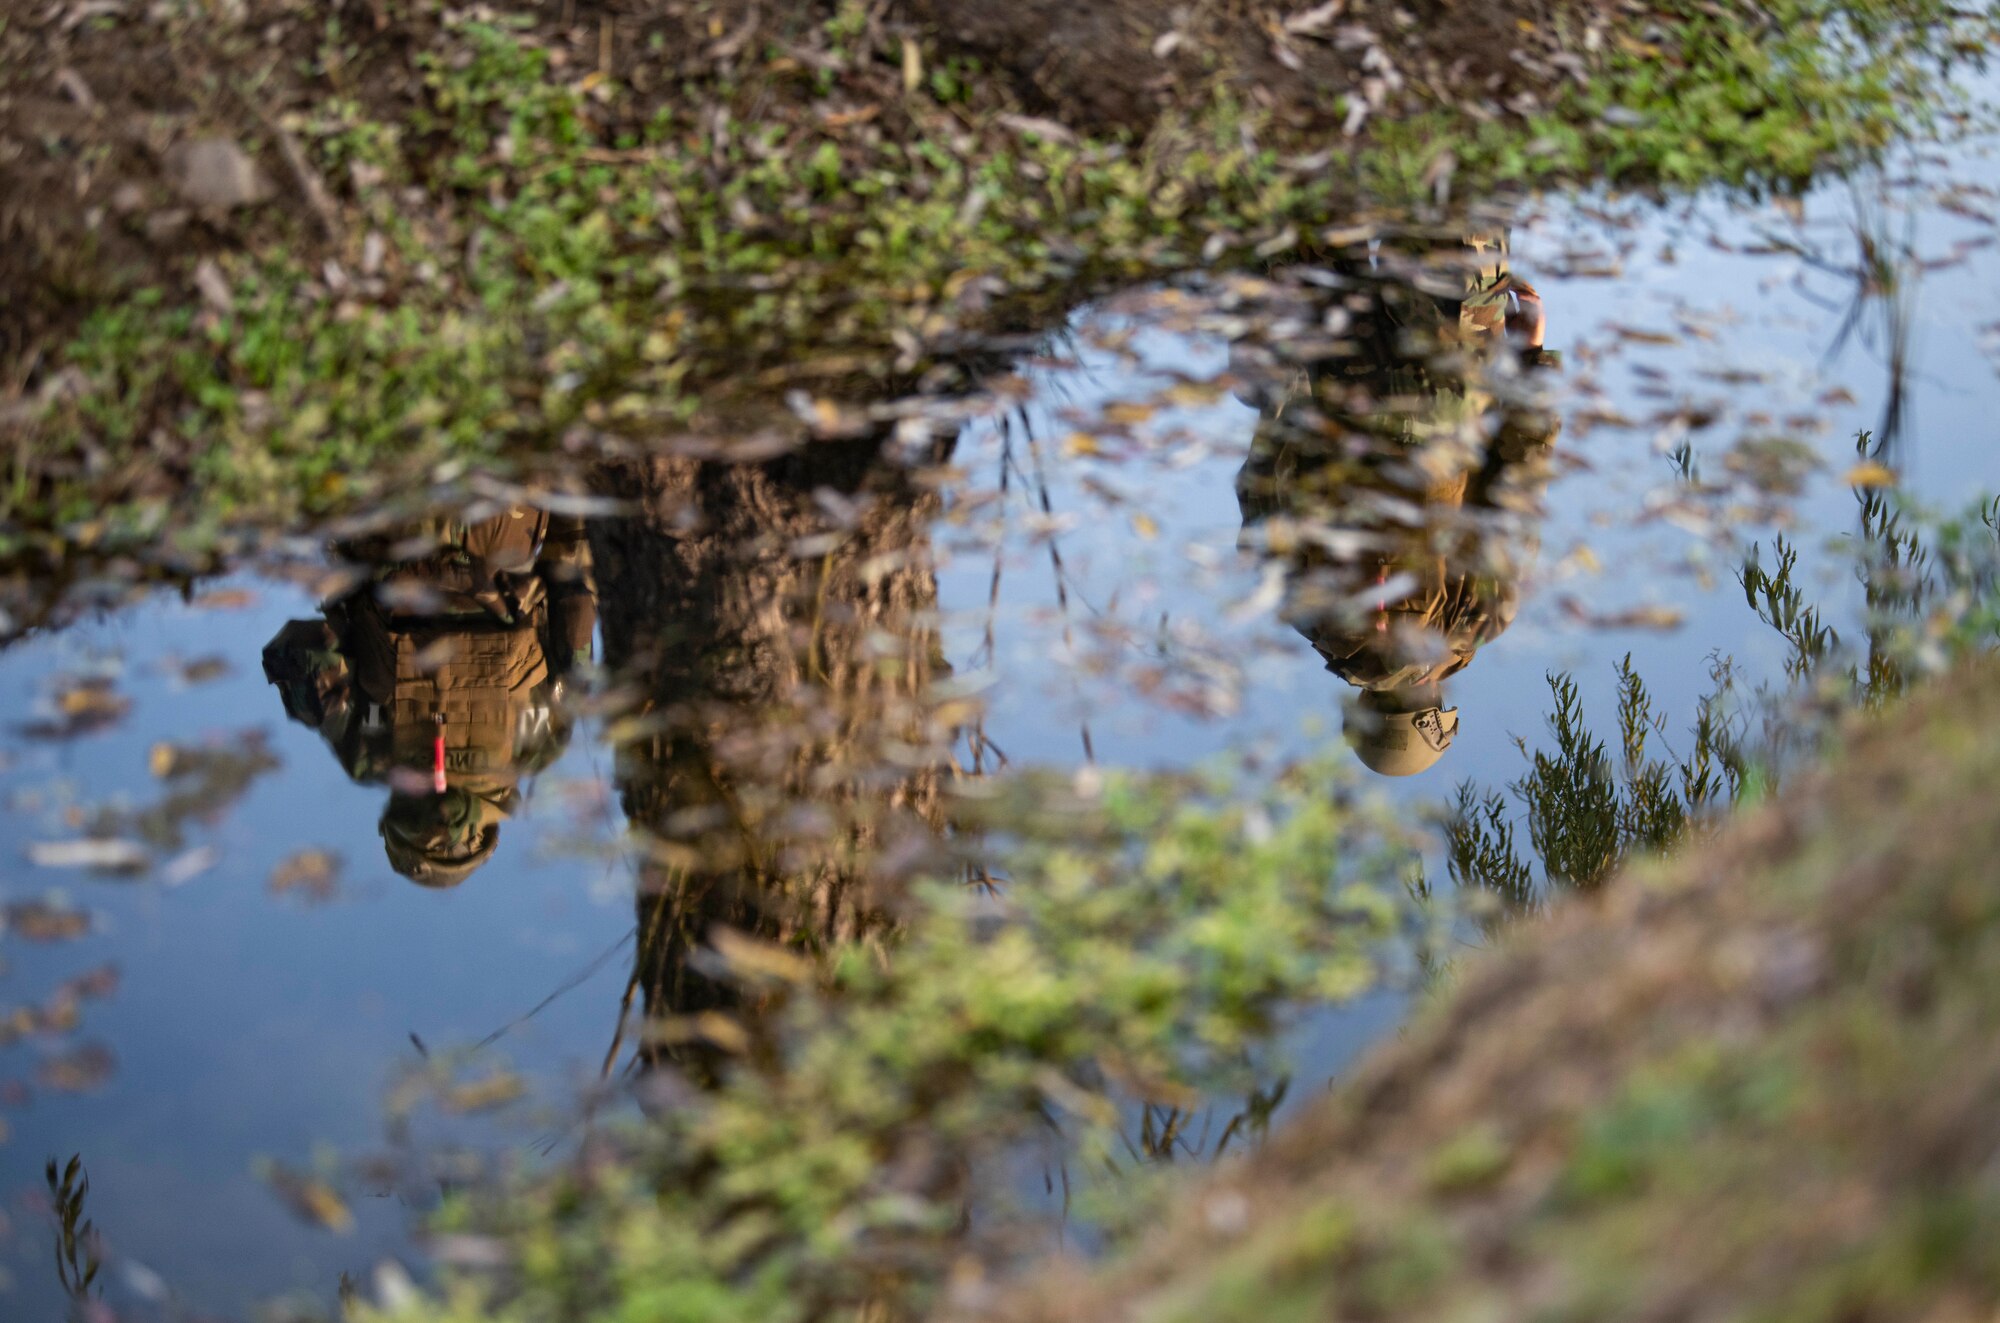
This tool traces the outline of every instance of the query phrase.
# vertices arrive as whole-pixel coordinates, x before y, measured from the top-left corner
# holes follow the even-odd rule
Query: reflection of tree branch
[[[1038,441],[1032,428],[1024,422],[1023,431],[1030,455],[1042,513],[1051,523],[1047,542],[1059,612],[1063,621],[1062,638],[1067,656],[1073,658],[1075,651],[1069,604],[1067,575],[1061,556],[1058,537],[1053,528],[1053,511],[1052,500]],[[1080,735],[1086,761],[1096,762],[1088,718],[1079,721]],[[1081,702],[1080,684],[1073,668],[1070,673],[1072,691]]]
[[[1879,308],[1889,375],[1881,419],[1873,434],[1877,445],[1867,458],[1887,462],[1899,452],[1907,406],[1907,386],[1917,278],[1925,267],[1916,252],[1916,210],[1904,209],[1902,237],[1889,235],[1889,217],[1881,206],[1864,196],[1858,185],[1849,185],[1854,215],[1847,228],[1856,249],[1853,261],[1833,259],[1801,239],[1788,238],[1761,226],[1753,230],[1764,244],[1799,260],[1806,268],[1852,283],[1852,292],[1841,304],[1819,299],[1805,287],[1803,275],[1792,282],[1797,294],[1830,313],[1842,313],[1822,359],[1822,370],[1841,354],[1851,339],[1868,334],[1870,311]]]

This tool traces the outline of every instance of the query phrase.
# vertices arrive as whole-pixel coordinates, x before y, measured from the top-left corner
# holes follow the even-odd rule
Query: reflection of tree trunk
[[[641,690],[634,715],[646,732],[619,749],[619,774],[626,815],[655,845],[641,881],[638,973],[650,1019],[728,1009],[738,998],[697,953],[718,923],[805,952],[879,933],[889,924],[892,875],[928,855],[941,821],[942,735],[931,728],[926,693],[944,669],[933,619],[937,589],[927,539],[937,500],[876,459],[874,444],[819,445],[771,463],[734,465],[670,458],[619,466],[604,484],[637,512],[594,528],[607,665]]]

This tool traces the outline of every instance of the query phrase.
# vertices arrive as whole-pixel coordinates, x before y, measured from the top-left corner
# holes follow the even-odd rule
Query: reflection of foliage
[[[1555,749],[1533,753],[1530,773],[1507,788],[1525,811],[1533,860],[1540,862],[1544,887],[1594,889],[1633,853],[1658,853],[1679,844],[1703,817],[1733,798],[1743,776],[1738,733],[1723,704],[1732,682],[1727,667],[1717,666],[1712,692],[1699,704],[1688,755],[1668,761],[1649,755],[1653,740],[1664,740],[1664,722],[1628,654],[1619,662],[1618,761],[1586,726],[1577,684],[1565,673],[1547,677],[1555,703],[1548,722]],[[1460,785],[1448,833],[1448,870],[1459,887],[1476,887],[1496,896],[1508,912],[1530,907],[1537,893],[1534,865],[1520,855],[1506,798],[1496,793],[1480,795],[1469,782]]]
[[[79,1303],[89,1298],[102,1265],[100,1245],[94,1223],[84,1218],[84,1208],[91,1184],[78,1155],[74,1155],[59,1171],[56,1160],[50,1159],[46,1167],[46,1180],[57,1225],[55,1256],[58,1279],[65,1293]]]
[[[185,830],[190,823],[214,820],[248,793],[258,779],[281,766],[263,731],[251,728],[229,738],[197,746],[155,745],[150,756],[150,769],[163,787],[163,794],[142,809],[106,809],[99,815],[98,830],[106,834],[128,832],[156,850],[174,850],[185,844]]]
[[[1868,482],[1854,489],[1859,511],[1856,564],[1864,598],[1865,652],[1855,653],[1798,584],[1799,550],[1779,535],[1769,569],[1753,544],[1738,575],[1749,607],[1787,643],[1784,691],[1761,690],[1753,697],[1763,716],[1760,738],[1751,746],[1749,711],[1737,705],[1730,663],[1717,662],[1711,690],[1698,704],[1689,757],[1668,763],[1647,756],[1648,740],[1663,734],[1663,724],[1628,654],[1619,665],[1619,764],[1586,726],[1576,682],[1565,673],[1548,676],[1555,703],[1548,722],[1554,748],[1532,753],[1530,773],[1508,787],[1510,797],[1461,784],[1447,827],[1447,865],[1456,884],[1493,894],[1509,913],[1531,907],[1541,887],[1594,888],[1633,853],[1665,853],[1683,843],[1693,827],[1751,787],[1769,791],[1792,756],[1812,749],[1844,712],[1875,709],[1904,694],[1919,675],[1943,668],[2000,637],[2000,498],[1954,520],[1922,519],[1899,502],[1893,490]],[[1516,844],[1514,804],[1526,818],[1531,850],[1525,858]],[[1865,462],[1875,447],[1866,431],[1856,441]]]
[[[1840,640],[1835,630],[1824,622],[1818,607],[1805,604],[1804,595],[1794,581],[1798,550],[1781,535],[1773,539],[1777,565],[1775,573],[1763,569],[1757,544],[1753,544],[1738,575],[1749,606],[1790,644],[1792,652],[1786,663],[1786,675],[1795,683],[1813,672]]]
[[[1240,1134],[1247,1135],[1253,1140],[1261,1139],[1268,1131],[1270,1121],[1290,1090],[1290,1078],[1285,1076],[1268,1088],[1260,1086],[1250,1092],[1242,1108],[1230,1120],[1217,1140],[1215,1152],[1218,1157],[1226,1152],[1233,1139]]]
[[[2000,828],[1992,800],[2000,772],[2000,679],[1984,664],[1913,695],[1888,721],[1856,723],[1846,755],[1726,846],[1668,865],[1644,904],[1581,905],[1468,972],[1447,1005],[1413,1025],[1339,1105],[1310,1109],[1230,1181],[1170,1190],[1147,1253],[1091,1279],[1013,1293],[982,1316],[1022,1323],[1072,1323],[1139,1316],[1159,1323],[1222,1319],[1510,1320],[1763,1319],[1790,1323],[1953,1318],[1962,1301],[1989,1313],[2000,1268],[2000,1186],[1992,1180],[2000,998],[2000,889],[1991,884]]]
[[[1390,879],[1402,842],[1391,826],[1344,802],[1334,771],[1317,766],[1286,777],[1262,796],[1233,791],[1222,782],[1111,776],[1096,796],[1021,794],[993,812],[1017,842],[1000,896],[960,884],[918,887],[902,937],[887,949],[865,942],[828,951],[820,975],[795,985],[774,1028],[779,1060],[747,1059],[651,1127],[624,1134],[626,1162],[560,1176],[495,1206],[473,1200],[448,1207],[446,1226],[495,1232],[518,1247],[517,1270],[502,1286],[524,1317],[585,1317],[642,1300],[702,1301],[701,1318],[805,1319],[874,1308],[869,1317],[902,1317],[922,1302],[964,1244],[964,1177],[971,1163],[1039,1134],[1054,1117],[1093,1171],[1119,1152],[1119,1099],[1175,1102],[1195,1091],[1254,1087],[1247,1056],[1293,1004],[1349,998],[1374,984],[1378,954],[1400,920]],[[1153,1114],[1152,1149],[1171,1148],[1176,1126],[1171,1108]],[[982,1209],[982,1236],[1006,1219]],[[1267,1115],[1275,1094],[1252,1096]]]
[[[1857,503],[1856,572],[1864,593],[1865,652],[1841,649],[1839,638],[1791,582],[1797,552],[1778,539],[1779,573],[1773,577],[1757,569],[1754,545],[1742,579],[1753,610],[1792,645],[1785,672],[1796,686],[1810,686],[1835,707],[1877,708],[1905,693],[1916,678],[1994,640],[2000,611],[2000,499],[1988,499],[1959,518],[1943,519],[1919,515],[1900,501],[1893,489],[1869,482],[1854,488]],[[1856,440],[1864,471],[1873,468],[1873,435],[1863,431]]]

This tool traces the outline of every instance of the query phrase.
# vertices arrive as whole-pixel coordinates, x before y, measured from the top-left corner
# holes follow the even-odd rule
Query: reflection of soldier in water
[[[1523,372],[1546,363],[1540,297],[1507,268],[1505,238],[1476,236],[1459,243],[1339,265],[1349,290],[1346,334],[1335,351],[1305,364],[1290,388],[1259,399],[1264,415],[1237,486],[1247,534],[1254,528],[1265,551],[1289,564],[1286,619],[1310,639],[1330,670],[1361,691],[1348,719],[1348,739],[1366,766],[1386,776],[1415,775],[1440,759],[1458,731],[1458,710],[1446,706],[1442,684],[1514,619],[1523,564],[1534,548],[1527,520],[1557,421],[1524,399]],[[1398,259],[1416,259],[1414,272],[1395,270]]]
[[[289,717],[318,729],[355,781],[387,784],[391,794],[379,826],[389,860],[397,872],[427,887],[454,887],[487,861],[496,849],[499,826],[518,806],[521,778],[553,762],[569,734],[559,710],[562,681],[576,661],[588,659],[595,622],[595,600],[588,547],[581,521],[517,505],[471,524],[434,520],[403,540],[341,546],[342,553],[374,569],[367,584],[326,604],[320,619],[289,622],[263,651],[265,674],[279,688]]]
[[[936,586],[928,539],[939,498],[878,454],[879,440],[811,443],[800,452],[753,464],[667,458],[613,467],[602,484],[635,513],[594,524],[592,534],[603,599],[606,666],[620,681],[635,682],[635,708],[621,724],[642,733],[618,750],[618,775],[626,815],[649,843],[638,906],[639,942],[633,978],[652,1026],[639,1058],[647,1066],[670,1061],[701,1079],[713,1070],[717,1046],[703,1015],[741,1016],[754,1034],[756,1019],[737,979],[714,963],[718,929],[810,958],[836,945],[868,940],[891,925],[896,886],[903,875],[933,858],[940,830],[948,732],[933,725],[932,687],[946,673],[935,623]]]

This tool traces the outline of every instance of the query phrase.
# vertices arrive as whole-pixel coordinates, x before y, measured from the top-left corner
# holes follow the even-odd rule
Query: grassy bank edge
[[[1662,1315],[1799,1320],[1981,1316],[2000,1295],[2000,1253],[1985,1233],[2000,1215],[1991,1162],[2000,1154],[1997,972],[2000,968],[2000,894],[1990,865],[2000,832],[1992,797],[2000,781],[2000,672],[1983,663],[1853,727],[1846,750],[1819,775],[1682,858],[1635,869],[1589,903],[1574,903],[1467,965],[1462,981],[1336,1093],[1250,1161],[1184,1187],[1168,1230],[1093,1279],[1071,1269],[961,1316],[1013,1320],[1640,1318]]]

